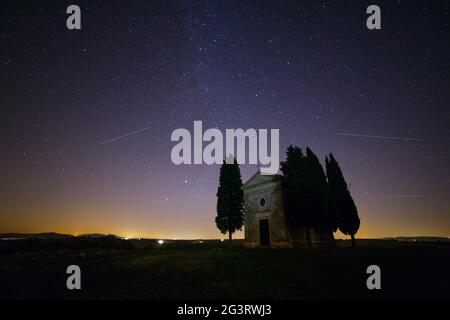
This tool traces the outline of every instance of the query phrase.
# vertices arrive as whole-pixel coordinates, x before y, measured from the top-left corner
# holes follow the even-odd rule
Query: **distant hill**
[[[90,234],[84,234],[78,235],[78,237],[91,238],[104,238],[109,236],[104,234],[98,233],[92,233]]]
[[[64,239],[77,238],[73,235],[51,232],[46,232],[44,233],[6,233],[0,234],[0,240],[9,240],[32,239]],[[416,237],[388,237],[376,239],[365,239],[368,240],[391,240],[405,242],[450,242],[450,238],[443,237],[425,236],[418,236]],[[115,238],[120,239],[122,238],[115,235],[96,233],[92,233],[90,234],[83,234],[76,236],[79,238]],[[177,242],[198,242],[219,241],[212,239],[205,239],[177,240],[172,240],[168,239],[164,241]],[[159,239],[148,239],[142,238],[142,240],[150,240],[155,241]]]
[[[450,238],[443,237],[423,236],[419,236],[415,237],[395,237],[381,238],[384,240],[393,240],[409,242],[450,242]]]
[[[8,240],[21,239],[64,239],[71,238],[75,237],[73,235],[63,234],[52,232],[49,232],[45,233],[28,234],[22,233],[8,233],[0,234],[0,239]]]
[[[76,236],[71,235],[67,234],[63,234],[52,232],[48,232],[44,233],[37,233],[33,234],[23,233],[8,233],[0,234],[0,239],[7,240],[33,239],[66,239],[75,238]],[[83,238],[120,238],[115,235],[109,235],[98,233],[94,233],[90,234],[81,234],[76,237]]]

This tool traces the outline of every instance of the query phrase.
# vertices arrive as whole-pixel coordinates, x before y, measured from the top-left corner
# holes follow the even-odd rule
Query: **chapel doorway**
[[[260,245],[263,246],[270,246],[270,239],[269,224],[269,220],[267,219],[262,219],[258,221],[260,222],[259,223],[260,241]]]

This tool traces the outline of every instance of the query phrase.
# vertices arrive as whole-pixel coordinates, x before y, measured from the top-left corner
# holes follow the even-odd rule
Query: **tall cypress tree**
[[[306,148],[306,156],[299,147],[291,145],[287,149],[286,156],[286,161],[281,163],[281,169],[283,177],[284,210],[288,224],[294,227],[305,227],[305,232],[306,240],[308,247],[312,247],[310,232],[310,228],[327,233],[336,231],[340,225],[337,213],[333,206],[326,174],[322,165],[317,157],[310,148]],[[327,170],[328,168],[328,157],[327,160]]]
[[[337,230],[337,218],[334,212],[330,208],[330,197],[327,179],[323,167],[318,158],[309,147],[306,150],[306,156],[308,179],[308,183],[310,190],[310,202],[309,200],[310,209],[314,214],[313,227],[319,231],[323,231],[328,232]]]
[[[283,191],[284,199],[283,199],[285,215],[288,220],[289,224],[295,227],[309,225],[311,224],[310,217],[305,209],[303,198],[306,196],[306,188],[305,177],[306,173],[305,168],[305,158],[301,149],[297,146],[290,145],[287,149],[286,154],[286,161],[281,162],[281,170],[283,173]]]
[[[243,225],[243,207],[244,203],[242,187],[242,181],[239,166],[235,159],[232,164],[226,164],[225,160],[220,170],[219,185],[217,193],[217,205],[216,209],[217,215],[215,219],[216,224],[219,230],[224,234],[229,233],[230,246],[232,241],[232,234],[237,230],[241,230]]]
[[[326,156],[326,169],[332,207],[338,218],[338,222],[339,230],[343,233],[351,236],[352,242],[352,247],[356,246],[355,235],[360,227],[360,221],[356,206],[351,195],[339,165],[334,157],[330,152],[329,158]]]

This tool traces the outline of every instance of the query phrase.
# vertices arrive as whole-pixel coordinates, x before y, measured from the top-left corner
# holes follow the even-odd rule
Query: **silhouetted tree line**
[[[356,246],[355,235],[359,228],[360,222],[356,207],[337,161],[331,153],[325,158],[326,170],[326,175],[319,160],[310,148],[306,148],[306,154],[297,146],[290,145],[286,151],[287,159],[281,163],[281,169],[283,176],[284,207],[286,218],[291,226],[302,226],[306,228],[306,244],[311,247],[310,229],[335,232],[339,229],[343,233],[352,237],[352,246]]]

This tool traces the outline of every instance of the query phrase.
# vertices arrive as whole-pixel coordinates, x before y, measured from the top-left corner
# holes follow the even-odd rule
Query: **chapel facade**
[[[283,197],[282,182],[283,176],[279,175],[261,175],[258,170],[242,187],[244,194],[244,215],[245,237],[244,246],[249,248],[262,247],[282,248],[307,247],[306,236],[306,228],[302,227],[293,227],[289,225],[285,218],[283,206]],[[332,232],[319,232],[310,228],[309,231],[311,240],[313,247],[334,245],[334,238]]]

